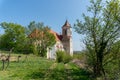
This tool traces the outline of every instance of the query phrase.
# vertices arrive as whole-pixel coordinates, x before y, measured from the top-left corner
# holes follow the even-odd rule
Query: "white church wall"
[[[59,41],[57,41],[55,45],[50,49],[47,50],[47,59],[56,59],[56,51],[59,50],[64,51],[62,43]]]

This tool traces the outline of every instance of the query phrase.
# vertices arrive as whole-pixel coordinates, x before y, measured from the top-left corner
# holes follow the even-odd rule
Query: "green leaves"
[[[103,59],[106,58],[107,55],[112,54],[114,55],[115,54],[110,51],[114,50],[111,48],[120,37],[120,2],[118,0],[114,0],[106,1],[106,5],[103,6],[102,4],[102,0],[90,0],[91,5],[88,8],[88,12],[92,13],[88,16],[84,14],[83,13],[83,17],[84,21],[81,21],[77,20],[77,23],[76,23],[74,28],[76,32],[80,34],[84,34],[86,37],[84,38],[86,47],[86,51],[87,50],[89,55],[88,56],[88,62],[93,63],[95,63],[92,65],[94,70],[93,70],[96,76],[97,75],[104,74],[105,76],[103,63],[105,63],[108,61]],[[112,56],[111,55],[108,59],[108,60],[111,59]],[[118,47],[117,45],[116,49]],[[117,51],[118,53],[118,50]]]
[[[101,12],[102,6],[101,4],[102,0],[90,0],[91,5],[89,6],[87,10],[92,13],[95,14],[99,14]]]
[[[15,51],[18,51],[24,48],[22,47],[25,45],[23,45],[26,39],[25,30],[26,29],[22,26],[18,24],[4,22],[2,23],[1,24],[2,28],[6,31],[5,32],[1,37],[2,38],[0,42],[1,42],[0,48],[10,50],[13,46],[14,48]]]
[[[44,26],[45,28],[44,23],[40,22],[36,23],[37,22],[34,21],[30,22],[31,23],[27,26],[29,27],[26,27],[26,34],[29,35],[32,31],[36,29],[43,30],[43,28]]]

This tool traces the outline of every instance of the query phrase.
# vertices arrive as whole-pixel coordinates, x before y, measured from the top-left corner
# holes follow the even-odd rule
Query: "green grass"
[[[83,53],[75,53],[73,56],[74,59],[85,60],[85,54]]]
[[[53,60],[50,60],[43,58],[32,55],[28,55],[27,59],[26,56],[26,55],[21,54],[22,58],[21,56],[20,62],[10,62],[10,63],[9,67],[5,70],[2,71],[1,68],[2,70],[2,63],[0,60],[0,80],[92,80],[94,79],[90,79],[89,77],[90,73],[83,69],[81,69],[79,67],[72,63],[65,64],[61,63],[57,63]],[[18,54],[12,54],[12,56],[18,56]]]

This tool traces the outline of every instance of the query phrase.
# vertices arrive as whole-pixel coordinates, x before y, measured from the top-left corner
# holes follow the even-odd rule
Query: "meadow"
[[[14,61],[10,62],[10,63],[9,67],[5,70],[2,70],[2,61],[0,61],[0,80],[93,80],[89,78],[90,73],[84,69],[83,69],[71,62],[70,62],[66,64],[62,63],[58,63],[54,60],[50,60],[45,58],[39,57],[32,54],[27,55],[21,54],[11,54],[11,56],[16,56],[20,55],[21,57],[19,63],[18,61]]]

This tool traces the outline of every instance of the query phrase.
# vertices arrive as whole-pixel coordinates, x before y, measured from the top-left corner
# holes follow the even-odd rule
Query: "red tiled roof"
[[[32,31],[28,36],[30,38],[38,38],[40,34],[40,31],[36,29]]]
[[[51,32],[55,37],[56,41],[61,41],[62,40],[62,36],[55,32],[56,31],[50,30],[50,34]]]
[[[41,35],[43,34],[40,34],[40,31],[36,29],[29,35],[27,36],[30,38],[37,38]],[[51,32],[55,37],[56,41],[61,41],[62,39],[62,35],[60,35],[54,31],[52,30],[50,30],[50,34]]]

